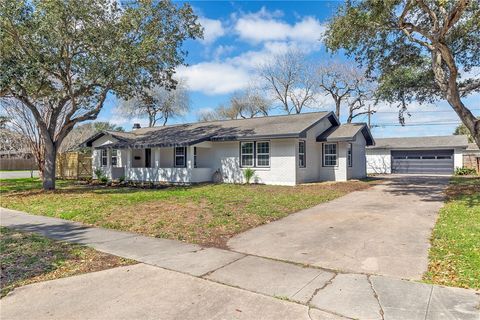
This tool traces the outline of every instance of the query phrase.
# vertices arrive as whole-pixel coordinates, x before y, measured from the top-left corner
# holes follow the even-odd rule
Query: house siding
[[[296,173],[295,169],[296,163],[296,157],[295,146],[297,139],[270,139],[270,168],[262,168],[256,167],[252,168],[255,172],[255,182],[260,183],[283,185],[296,185]],[[231,142],[215,142],[211,152],[214,154],[213,161],[213,171],[218,170],[221,172],[223,181],[229,183],[240,183],[244,182],[243,170],[240,166],[240,141],[233,141]]]
[[[352,143],[352,166],[347,168],[347,179],[358,179],[365,178],[367,174],[366,167],[366,158],[365,153],[366,141],[362,133],[357,133],[355,139]],[[348,158],[347,160],[347,166],[348,164]]]
[[[320,172],[322,169],[322,143],[316,141],[317,136],[318,136],[326,130],[330,128],[332,123],[327,119],[322,119],[319,123],[314,126],[307,131],[305,139],[297,139],[296,144],[296,162],[295,167],[297,172],[296,177],[297,183],[303,183],[319,181],[321,179]],[[303,168],[299,168],[298,159],[298,152],[299,146],[297,141],[304,140],[306,148],[306,166]]]

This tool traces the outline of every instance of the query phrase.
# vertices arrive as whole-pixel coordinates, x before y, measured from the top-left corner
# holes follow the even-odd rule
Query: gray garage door
[[[392,160],[392,172],[395,173],[442,174],[449,174],[453,173],[454,167],[453,150],[420,150],[422,151],[391,150]]]

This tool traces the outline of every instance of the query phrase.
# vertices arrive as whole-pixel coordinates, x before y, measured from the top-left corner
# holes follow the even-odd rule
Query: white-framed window
[[[101,165],[102,167],[106,167],[108,163],[108,156],[107,149],[101,149]]]
[[[241,142],[240,145],[240,155],[241,167],[253,167],[254,165],[254,142]]]
[[[174,154],[174,163],[175,167],[186,167],[186,147],[175,147]]]
[[[301,140],[299,142],[298,154],[299,158],[299,167],[301,168],[305,168],[306,166],[306,145],[305,141]]]
[[[348,144],[347,155],[347,162],[349,167],[352,167],[353,162],[352,153],[352,144],[350,143]]]
[[[337,164],[337,144],[335,143],[326,143],[324,144],[323,145],[323,154],[324,156],[323,161],[323,165],[326,166],[336,166]]]
[[[197,147],[194,147],[193,150],[194,156],[194,160],[193,158],[194,162],[194,168],[197,168]]]
[[[117,149],[112,149],[111,154],[111,165],[114,167],[118,167],[119,163],[119,150]]]
[[[260,142],[256,142],[256,166],[259,167],[269,167],[270,165],[270,142],[268,141],[258,141]]]

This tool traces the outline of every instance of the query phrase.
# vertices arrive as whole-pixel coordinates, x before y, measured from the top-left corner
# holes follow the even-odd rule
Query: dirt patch
[[[85,273],[99,271],[120,266],[136,263],[135,261],[125,259],[97,251],[93,249],[78,245],[55,241],[46,238],[32,233],[21,232],[1,227],[0,250],[1,273],[0,280],[2,297],[15,288],[21,286],[33,283],[61,278]]]

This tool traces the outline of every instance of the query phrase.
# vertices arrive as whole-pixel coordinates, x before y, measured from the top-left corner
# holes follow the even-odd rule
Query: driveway
[[[22,178],[39,177],[39,171],[37,170],[29,171],[31,170],[20,170],[16,171],[0,171],[0,179],[11,179]]]
[[[280,220],[252,229],[233,238],[228,242],[228,246],[235,251],[256,255],[301,263],[337,270],[361,273],[370,273],[410,279],[421,279],[423,273],[427,270],[429,239],[439,210],[443,204],[443,191],[449,180],[449,176],[431,176],[394,175],[383,178],[385,182],[366,190],[354,192],[337,199],[294,214]]]

